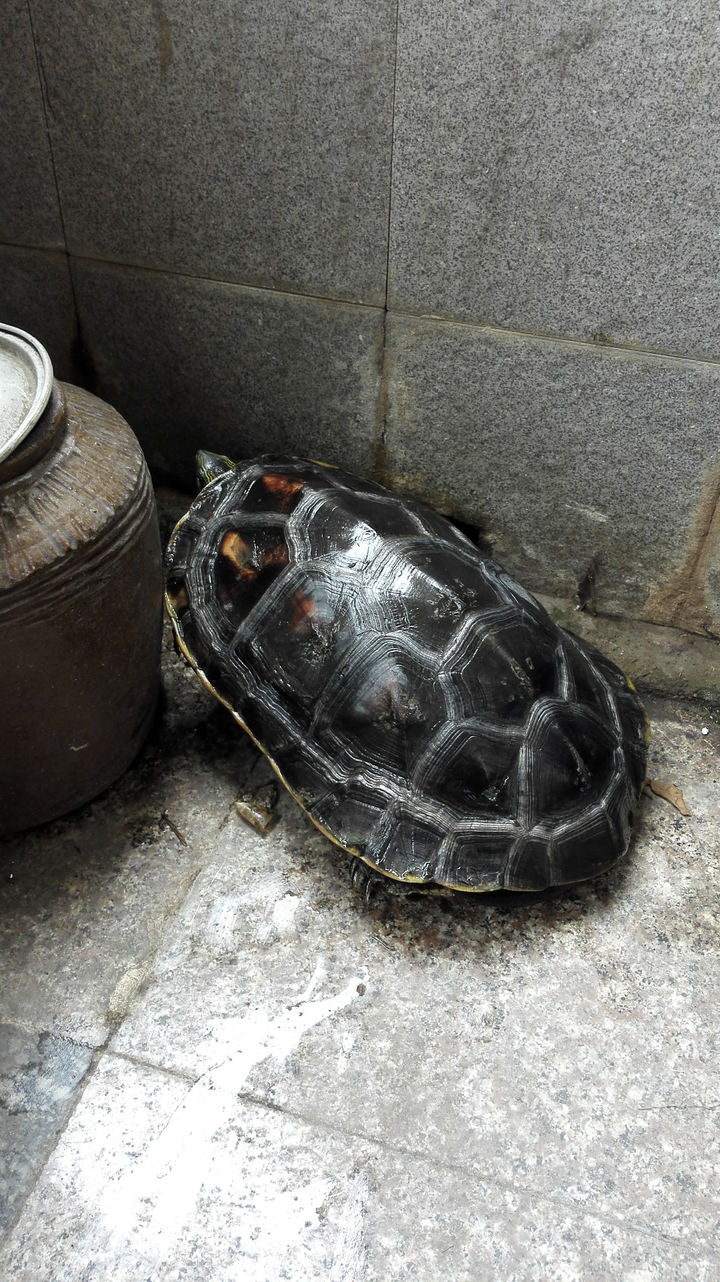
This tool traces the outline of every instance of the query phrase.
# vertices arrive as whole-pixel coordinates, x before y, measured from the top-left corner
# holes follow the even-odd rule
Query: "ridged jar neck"
[[[53,380],[52,390],[47,407],[34,427],[11,454],[0,462],[0,486],[26,473],[42,459],[61,438],[67,426],[67,412],[64,391],[57,381]]]
[[[84,575],[84,559],[104,547],[106,538],[112,543],[126,519],[133,523],[138,505],[152,504],[150,480],[139,443],[125,421],[109,406],[83,389],[64,384],[62,388],[67,408],[67,424],[44,457],[24,473],[0,485],[0,614],[4,615],[14,601],[18,609],[25,593],[34,598],[45,580]]]

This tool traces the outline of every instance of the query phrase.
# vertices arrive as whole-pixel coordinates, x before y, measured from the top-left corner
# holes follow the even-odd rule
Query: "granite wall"
[[[531,4],[529,0],[204,0],[5,0],[0,30],[0,318],[34,331],[47,344],[59,375],[89,385],[117,405],[136,429],[158,478],[189,486],[194,449],[202,444],[239,456],[265,449],[323,456],[429,501],[482,530],[503,563],[533,589],[586,600],[599,611],[720,634],[720,309],[716,306],[720,276],[720,16],[702,0],[653,0]]]

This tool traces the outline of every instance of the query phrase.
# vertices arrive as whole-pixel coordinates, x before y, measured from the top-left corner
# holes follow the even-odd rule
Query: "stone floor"
[[[619,867],[594,883],[539,897],[406,898],[352,888],[347,859],[318,834],[287,796],[280,797],[277,822],[265,837],[246,826],[231,806],[241,786],[261,786],[268,767],[169,649],[165,650],[165,704],[151,740],[131,771],[101,799],[59,822],[0,844],[0,1102],[0,1278],[20,1282],[327,1279],[331,1282],[510,1279],[711,1279],[720,1277],[720,1051],[718,872],[720,801],[718,716],[701,705],[651,701],[653,777],[680,785],[692,815],[686,819],[659,797],[644,798],[635,845]]]

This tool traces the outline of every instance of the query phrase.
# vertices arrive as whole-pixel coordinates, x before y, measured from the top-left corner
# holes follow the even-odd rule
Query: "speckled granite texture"
[[[720,139],[716,16],[701,0],[580,0],[576,5],[417,0],[317,0],[166,2],[12,0],[0,26],[0,96],[8,126],[0,143],[0,320],[33,327],[64,375],[116,404],[139,433],[157,480],[188,486],[192,453],[201,444],[241,457],[268,447],[326,459],[415,491],[489,533],[520,580],[534,590],[571,596],[589,573],[602,612],[720,637],[720,469],[715,426],[720,417],[717,216]],[[48,247],[67,249],[70,278],[49,262]],[[26,259],[8,258],[7,246],[21,244]]]
[[[388,407],[382,459],[385,483],[482,526],[500,563],[531,590],[572,597],[590,570],[595,607],[602,613],[670,624],[679,610],[692,630],[720,633],[720,596],[710,582],[717,579],[717,556],[708,562],[691,610],[683,602],[698,567],[698,544],[712,519],[718,475],[716,414],[720,395],[720,365],[547,339],[407,316],[389,316],[386,330]],[[698,511],[707,509],[705,530],[698,529]]]
[[[122,412],[137,433],[155,476],[194,489],[196,449],[213,449],[239,459],[265,452],[304,453],[370,475],[376,454],[376,404],[381,371],[384,319],[382,310],[168,274],[144,271],[73,259],[72,270],[75,292],[83,318],[83,334],[106,398]]]
[[[379,1280],[576,1279],[711,1279],[718,1276],[720,1101],[717,1086],[719,947],[717,908],[720,726],[702,706],[652,702],[652,776],[681,786],[692,815],[686,820],[657,796],[643,800],[635,842],[619,867],[596,882],[539,897],[400,898],[351,886],[347,858],[318,834],[288,797],[281,797],[277,823],[265,838],[246,827],[231,807],[238,790],[260,784],[268,767],[168,648],[163,715],[143,755],[119,785],[78,814],[0,845],[3,1049],[0,1070],[3,1224],[0,1275],[9,1282],[143,1282],[147,1278]]]
[[[55,376],[61,380],[76,383],[82,380],[82,370],[77,363],[78,322],[68,261],[66,253],[0,244],[0,319],[36,336],[50,352]]]
[[[0,120],[4,121],[0,134],[0,240],[9,243],[61,250],[65,248],[62,221],[55,180],[32,24],[27,0],[5,0],[0,11]]]
[[[716,106],[720,64],[715,12],[695,1],[641,0],[630,7],[619,0],[551,0],[539,6],[522,0],[476,4],[463,0],[400,0],[393,166],[390,305],[395,310],[434,314],[564,337],[623,343],[717,359],[720,329],[716,306],[717,181],[720,174],[720,121]]]
[[[283,290],[383,304],[385,295],[396,17],[394,0],[377,0],[371,7],[356,0],[319,0],[310,7],[298,0],[275,0],[270,14],[262,0],[149,1],[119,8],[113,0],[101,0],[90,10],[49,0],[33,0],[32,9],[52,113],[51,128],[68,248],[76,254]]]

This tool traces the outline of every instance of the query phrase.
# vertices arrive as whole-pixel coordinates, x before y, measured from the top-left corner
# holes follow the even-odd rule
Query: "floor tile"
[[[212,697],[206,694],[172,650],[167,624],[163,660],[164,693],[162,714],[138,760],[116,785],[81,811],[28,832],[0,840],[0,1233],[19,1210],[75,1100],[93,1054],[122,1019],[147,977],[168,920],[177,910],[208,853],[208,841],[221,826],[236,793],[257,759],[257,751],[229,725]]]
[[[576,1213],[596,1214],[631,1232],[655,1232],[706,1251],[717,1249],[720,1100],[716,1086],[718,930],[714,884],[720,804],[714,725],[705,737],[697,720],[660,721],[652,770],[681,787],[693,815],[685,820],[657,797],[644,802],[638,838],[626,860],[604,879],[535,899],[398,899],[379,891],[368,903],[348,886],[345,860],[325,844],[288,800],[273,839],[257,836],[235,819],[228,824],[158,956],[155,981],[114,1037],[113,1050],[191,1078],[206,1072],[228,1044],[240,1048],[257,1019],[286,1020],[299,1003],[329,1000],[358,975],[359,994],[330,1021],[312,1027],[281,1068],[269,1059],[256,1063],[242,1090],[271,1106],[380,1144],[403,1144],[427,1160],[457,1165],[480,1179],[534,1196],[557,1197]]]
[[[315,830],[283,793],[274,825],[264,838],[243,823],[230,804],[241,786],[261,786],[269,767],[169,649],[165,650],[165,714],[144,755],[122,783],[75,816],[1,844],[2,974],[0,985],[0,1180],[6,1225],[0,1275],[17,1282],[206,1278],[452,1279],[713,1279],[717,1252],[720,1097],[717,1091],[718,861],[720,822],[718,714],[698,706],[653,702],[650,777],[680,786],[691,814],[687,819],[655,795],[642,801],[635,844],[614,871],[586,885],[536,896],[401,897],[349,880],[349,860]],[[163,520],[172,520],[181,497],[162,495]]]
[[[47,1157],[56,1134],[73,1104],[80,1084],[90,1064],[92,1053],[90,1049],[53,1036],[31,1032],[19,1025],[1,1023],[0,1028],[0,1234],[7,1228],[14,1214],[19,1210],[24,1195]]]
[[[692,1246],[685,1252],[653,1235],[623,1235],[596,1215],[573,1216],[567,1208],[544,1199],[526,1199],[511,1189],[490,1188],[459,1171],[342,1136],[236,1099],[237,1064],[193,1084],[107,1055],[90,1084],[5,1249],[3,1267],[8,1281],[57,1282],[174,1280],[190,1277],[266,1282],[272,1278],[359,1282],[363,1280],[452,1277],[460,1281],[495,1276],[511,1279],[566,1279],[621,1277],[633,1282],[672,1277],[709,1278],[710,1261]]]

